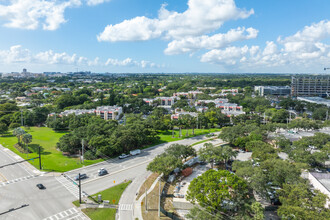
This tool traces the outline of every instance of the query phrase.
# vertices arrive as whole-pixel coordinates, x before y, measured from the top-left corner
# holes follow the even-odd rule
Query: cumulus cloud
[[[8,4],[0,4],[0,15],[5,21],[4,26],[12,28],[28,29],[33,30],[37,29],[40,25],[45,30],[56,30],[62,24],[66,22],[64,17],[64,13],[67,8],[81,6],[81,0],[70,0],[64,1],[54,0],[50,1],[42,0],[9,0]]]
[[[304,68],[327,65],[330,59],[330,45],[329,45],[321,41],[330,38],[330,21],[321,21],[318,23],[305,27],[293,35],[284,38],[278,37],[277,42],[271,41],[267,41],[265,47],[261,50],[259,46],[228,47],[224,49],[215,49],[206,53],[201,56],[201,62],[232,66],[235,65],[240,68],[253,67],[279,67],[283,66],[290,67]]]
[[[199,36],[206,33],[216,30],[221,27],[224,22],[230,20],[243,19],[248,17],[255,12],[253,10],[247,11],[236,7],[234,0],[188,0],[188,9],[182,13],[167,10],[165,3],[158,12],[158,17],[153,19],[141,16],[113,25],[109,25],[105,27],[104,31],[97,36],[98,41],[107,41],[111,42],[124,41],[142,41],[163,37],[166,39],[181,39],[187,37]]]
[[[231,30],[224,34],[221,33],[210,36],[205,35],[197,37],[189,37],[179,40],[175,40],[169,43],[167,49],[165,50],[165,54],[176,54],[189,52],[193,52],[197,50],[204,49],[208,49],[223,48],[227,46],[233,42],[251,39],[257,37],[258,30],[251,28],[246,28],[248,29],[238,27],[240,28],[235,29],[231,29]]]
[[[109,58],[105,63],[106,66],[110,66],[108,65],[115,66],[128,66],[132,67],[134,66],[144,68],[149,67],[153,68],[154,67],[158,67],[158,65],[149,61],[141,60],[143,61],[136,61],[130,58],[127,58],[123,60],[121,60]]]
[[[89,59],[85,57],[74,54],[69,54],[65,52],[59,53],[55,52],[51,50],[40,52],[34,54],[29,50],[24,48],[20,45],[16,45],[7,50],[0,50],[0,63],[7,64],[12,64],[23,63],[30,64],[53,65],[64,65],[87,66],[117,66],[126,67],[128,66],[144,68],[156,68],[160,66],[152,62],[143,60],[141,61],[136,61],[130,58],[122,60],[114,59],[109,58],[106,62],[102,62],[99,57],[93,59]]]

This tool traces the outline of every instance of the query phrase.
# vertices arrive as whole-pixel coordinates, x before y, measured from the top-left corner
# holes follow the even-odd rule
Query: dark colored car
[[[46,189],[44,185],[42,184],[37,184],[36,186],[40,189]]]
[[[102,176],[108,174],[107,170],[103,168],[98,171],[98,176]]]
[[[81,174],[80,177],[81,180],[87,178],[87,175],[85,174]],[[79,180],[79,176],[78,174],[75,178],[75,180]]]

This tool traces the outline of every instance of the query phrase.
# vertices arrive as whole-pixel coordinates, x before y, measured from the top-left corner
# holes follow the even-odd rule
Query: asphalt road
[[[0,147],[0,219],[22,219],[26,220],[33,219],[45,219],[49,220],[68,219],[86,219],[78,210],[73,207],[72,201],[77,200],[77,188],[63,177],[50,176],[39,171],[26,162],[8,166],[3,166],[22,159],[7,149]],[[207,139],[204,135],[174,142],[161,144],[151,148],[143,150],[141,154],[124,159],[114,159],[65,173],[72,179],[79,173],[86,173],[88,178],[82,181],[82,190],[89,194],[93,194],[118,184],[126,180],[131,180],[133,181],[125,191],[119,203],[118,219],[133,219],[136,193],[139,189],[150,173],[146,169],[149,162],[160,153],[164,152],[165,148],[175,143],[189,145]],[[99,177],[97,173],[100,168],[106,168],[110,174]],[[39,190],[35,185],[39,183],[46,185],[47,190]]]
[[[5,165],[24,160],[7,149],[0,146],[0,215],[0,219],[10,220],[14,219],[25,220],[39,220],[48,218],[53,220],[62,219],[86,219],[83,214],[73,207],[72,201],[76,200],[76,197],[65,188],[57,179],[58,177],[43,173],[39,171],[26,162],[5,166]],[[40,190],[35,186],[41,182],[46,188],[45,190]]]
[[[146,169],[147,165],[158,155],[164,152],[167,147],[175,143],[189,145],[207,139],[204,135],[196,137],[158,145],[154,147],[142,150],[141,154],[123,159],[113,159],[65,173],[68,176],[73,179],[80,173],[83,174],[87,174],[88,178],[82,180],[82,190],[91,195],[92,194],[99,192],[126,180],[132,180],[132,182],[123,194],[119,203],[119,210],[117,218],[125,220],[134,219],[133,216],[135,216],[134,210],[136,193],[137,193],[139,189],[150,173]],[[99,177],[97,172],[101,168],[104,168],[110,173],[106,175]]]

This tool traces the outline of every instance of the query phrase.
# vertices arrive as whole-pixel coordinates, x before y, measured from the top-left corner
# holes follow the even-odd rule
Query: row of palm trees
[[[194,129],[198,127],[198,120],[197,118],[192,116],[188,114],[184,115],[180,115],[180,117],[179,118],[175,120],[171,120],[170,125],[170,126],[172,130],[172,137],[174,137],[174,128],[177,127],[179,128],[179,137],[182,137],[182,128],[187,129],[186,134],[186,136],[189,136],[189,129],[192,129],[192,133],[194,136]]]
[[[13,129],[13,135],[17,137],[18,141],[18,143],[21,147],[22,143],[24,143],[27,154],[28,154],[28,144],[32,142],[32,135],[28,133],[24,132],[26,131],[24,130],[20,127]]]

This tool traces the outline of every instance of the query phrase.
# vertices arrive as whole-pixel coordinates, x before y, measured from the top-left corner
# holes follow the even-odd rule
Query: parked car
[[[132,156],[137,155],[141,153],[141,150],[139,149],[135,149],[137,150],[130,151],[130,155]]]
[[[46,187],[42,184],[38,184],[36,185],[39,189],[43,190],[41,189],[46,189]]]
[[[108,174],[107,170],[105,168],[101,168],[98,172],[98,176],[102,176]]]
[[[80,180],[87,178],[87,174],[80,174]],[[78,174],[75,178],[76,181],[79,180],[79,176]]]
[[[131,155],[123,154],[119,156],[119,159],[123,159],[129,157]]]

